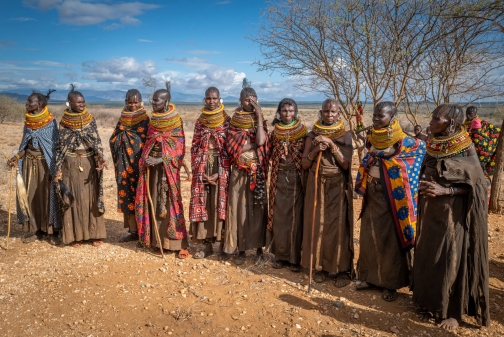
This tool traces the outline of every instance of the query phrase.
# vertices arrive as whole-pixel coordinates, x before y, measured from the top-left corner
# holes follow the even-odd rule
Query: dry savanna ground
[[[108,237],[101,247],[96,248],[88,244],[76,249],[69,246],[53,247],[43,240],[24,245],[21,241],[22,232],[15,220],[15,210],[10,209],[13,222],[8,251],[5,240],[7,231],[9,171],[2,162],[0,180],[0,336],[187,336],[200,335],[223,336],[428,336],[504,336],[504,234],[501,230],[503,222],[502,215],[490,215],[489,222],[490,294],[491,327],[478,329],[473,319],[467,318],[456,333],[442,331],[432,323],[420,322],[408,289],[401,289],[398,299],[392,303],[382,301],[379,290],[354,291],[355,283],[338,290],[330,279],[322,284],[315,284],[311,294],[307,293],[307,272],[295,274],[286,269],[276,270],[271,268],[271,254],[267,263],[255,266],[252,251],[243,266],[237,267],[231,262],[220,263],[215,255],[203,260],[179,260],[171,253],[163,259],[137,247],[135,243],[117,243],[125,233],[120,215],[116,213],[116,191],[112,169],[105,171],[106,222]],[[111,158],[107,142],[119,115],[118,110],[90,106],[90,112],[96,115],[108,162]],[[0,125],[0,151],[13,155],[18,147],[22,133],[22,123],[6,123]],[[199,113],[199,107],[184,106],[180,109],[187,131],[186,144],[190,144],[194,122]],[[317,108],[301,109],[301,115],[310,125],[315,119]],[[185,181],[186,175],[182,172],[182,187],[184,203],[188,205],[190,183]],[[360,221],[356,221],[354,242],[358,258]],[[62,106],[50,106],[57,116],[61,116]],[[358,215],[361,200],[355,198],[354,205]],[[267,118],[271,120],[273,109],[266,109]],[[358,161],[354,158],[354,175]]]

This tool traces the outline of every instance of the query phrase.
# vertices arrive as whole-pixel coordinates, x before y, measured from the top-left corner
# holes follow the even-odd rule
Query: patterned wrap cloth
[[[411,249],[415,243],[416,233],[418,187],[420,176],[420,170],[424,156],[426,152],[425,142],[406,136],[398,142],[398,147],[395,153],[390,156],[385,156],[384,151],[376,153],[370,151],[371,143],[367,144],[368,152],[361,162],[356,179],[355,191],[364,197],[363,202],[363,210],[365,206],[365,200],[369,169],[378,162],[381,174],[381,183],[384,187],[384,197],[389,201],[389,205],[393,216],[401,247],[405,250]]]
[[[175,240],[187,238],[182,201],[180,190],[180,169],[185,152],[185,140],[183,127],[182,125],[166,131],[158,131],[152,125],[152,119],[147,132],[147,137],[141,157],[139,161],[139,168],[140,172],[135,201],[135,214],[137,221],[139,240],[149,247],[151,243],[151,215],[149,209],[149,205],[147,189],[147,171],[148,167],[144,164],[156,142],[161,145],[162,153],[162,162],[166,175],[169,188],[168,192],[169,204],[169,221],[167,230],[168,238]]]
[[[31,141],[34,148],[41,148],[50,171],[53,178],[57,172],[55,163],[56,155],[56,147],[59,137],[57,124],[54,118],[49,124],[44,127],[37,129],[31,129],[25,125],[23,131],[23,137],[19,148],[19,152],[23,151],[27,147],[29,142]],[[55,229],[61,228],[61,221],[58,210],[58,206],[56,194],[54,188],[50,188],[49,211],[49,224],[52,224]],[[17,217],[18,223],[22,223],[28,220],[28,216],[24,215],[19,206],[19,202],[17,202]],[[22,157],[18,162],[18,167],[21,173],[22,171],[24,159]]]
[[[125,125],[128,123],[122,123],[120,119],[115,128],[109,142],[114,165],[116,181],[118,188],[118,197],[117,212],[127,214],[134,214],[135,210],[134,203],[135,203],[136,189],[139,173],[139,160],[143,149],[149,122],[149,118],[146,111],[143,109],[134,113],[140,118],[144,117],[137,124],[131,125]]]
[[[487,121],[483,120],[476,116],[472,121],[465,121],[465,125],[469,134],[475,145],[477,155],[485,175],[492,176],[494,173],[495,162],[497,154],[498,139],[501,131],[500,128],[495,126]]]
[[[208,155],[209,143],[212,137],[215,141],[216,149],[219,153],[218,160],[219,169],[218,188],[218,199],[217,212],[220,220],[226,220],[226,213],[230,172],[230,160],[227,152],[226,145],[228,135],[229,121],[230,118],[226,115],[225,122],[221,125],[214,128],[210,128],[206,126],[199,120],[196,122],[194,132],[191,150],[191,163],[192,171],[191,196],[189,214],[190,222],[203,222],[208,220],[208,212],[206,206],[205,189],[203,179],[207,162],[209,159]]]
[[[270,147],[271,172],[270,175],[269,200],[267,230],[272,232],[273,228],[274,208],[279,167],[281,159],[285,160],[289,154],[290,155],[295,166],[299,177],[302,177],[303,172],[302,163],[302,156],[304,149],[305,138],[307,131],[305,126],[301,124],[299,118],[298,120],[299,127],[296,124],[296,128],[300,130],[299,134],[300,138],[291,140],[290,139],[286,145],[286,142],[279,139],[273,131],[271,138]]]
[[[254,144],[256,139],[256,129],[255,127],[248,129],[240,128],[230,124],[228,132],[228,140],[226,144],[226,148],[230,159],[230,164],[238,166],[238,161],[242,154],[243,148],[249,139],[251,144]],[[264,181],[267,181],[269,153],[269,141],[268,132],[266,124],[263,124],[263,128],[266,138],[264,145],[256,147],[256,151],[258,159],[258,164],[262,170]]]
[[[94,118],[91,118],[91,121],[81,129],[73,129],[65,127],[62,122],[60,123],[59,136],[59,140],[56,153],[56,161],[55,159],[56,172],[61,171],[62,165],[68,152],[72,152],[79,148],[82,145],[89,146],[93,149],[95,162],[98,163],[98,159],[103,158],[103,150],[100,136],[99,136],[96,122]],[[104,214],[105,210],[103,194],[103,171],[98,171],[99,184],[98,199],[98,209],[100,214]]]

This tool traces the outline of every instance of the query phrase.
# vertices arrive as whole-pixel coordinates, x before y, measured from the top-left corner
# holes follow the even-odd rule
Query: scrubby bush
[[[25,108],[24,104],[20,103],[14,98],[8,96],[0,95],[0,123],[9,122],[21,122],[24,118]]]

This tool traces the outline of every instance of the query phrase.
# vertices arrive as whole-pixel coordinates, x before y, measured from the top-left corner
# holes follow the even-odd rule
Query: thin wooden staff
[[[149,188],[150,182],[150,167],[147,167],[147,193],[149,202],[152,212],[151,211],[152,215],[150,218],[153,220],[156,237],[156,239],[158,243],[160,248],[161,258],[164,259],[164,257],[163,246],[160,238],[159,229],[157,225],[155,210],[153,204],[150,192],[150,186]]]
[[[8,211],[8,227],[6,239],[6,249],[9,249],[9,240],[11,224],[11,215],[12,195],[13,175],[15,167],[11,165],[10,176],[9,196]],[[3,154],[8,161],[10,161],[9,157],[3,152]]]
[[[313,208],[311,228],[310,256],[309,279],[308,293],[310,293],[312,284],[313,264],[313,250],[315,230],[316,207],[317,203],[318,185],[318,173],[321,159],[322,151],[318,152],[317,160],[315,170],[314,199],[313,204]]]

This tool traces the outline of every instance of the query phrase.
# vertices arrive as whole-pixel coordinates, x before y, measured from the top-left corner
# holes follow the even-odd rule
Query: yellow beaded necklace
[[[224,124],[229,117],[228,116],[224,110],[224,106],[222,103],[216,110],[210,111],[206,110],[206,107],[202,108],[202,113],[198,119],[202,124],[209,128],[213,129],[219,127]]]
[[[87,106],[82,113],[74,113],[70,112],[66,109],[60,123],[64,126],[71,129],[82,129],[90,123],[91,123],[92,119],[93,119],[92,115],[88,113],[88,111]]]
[[[331,125],[327,126],[322,124],[322,120],[320,119],[313,124],[312,131],[317,135],[322,135],[331,139],[336,139],[340,137],[346,132],[344,122],[340,119],[336,121],[336,122]]]
[[[127,127],[131,127],[139,123],[148,117],[147,112],[143,106],[141,108],[135,111],[130,111],[126,109],[125,107],[121,113],[120,122],[122,125]]]
[[[371,134],[367,136],[368,141],[377,149],[385,149],[390,147],[405,137],[407,136],[403,131],[397,119],[394,119],[388,127],[376,129],[374,126],[371,130]]]
[[[431,135],[427,141],[426,148],[428,154],[433,157],[437,158],[441,158],[453,156],[458,154],[466,150],[473,144],[471,139],[464,126],[463,125],[459,127],[458,131],[449,136],[443,137]]]
[[[26,112],[25,117],[25,125],[29,128],[33,130],[39,129],[44,127],[48,125],[53,119],[53,116],[49,111],[47,106],[42,109],[42,111],[36,114],[32,114],[28,112]]]
[[[175,111],[175,105],[170,103],[167,111],[160,113],[152,112],[152,117],[150,120],[150,124],[154,129],[158,131],[163,132],[182,126],[183,123],[181,117]]]
[[[274,133],[275,137],[281,141],[287,142],[297,140],[305,136],[307,132],[306,125],[302,124],[300,118],[298,118],[293,125],[289,126],[283,125],[280,123],[276,123],[275,126]]]
[[[238,128],[247,129],[255,128],[253,127],[257,126],[256,116],[254,112],[247,112],[237,109],[236,109],[234,114],[231,119],[230,124]],[[262,116],[263,120],[264,123],[264,116]]]

